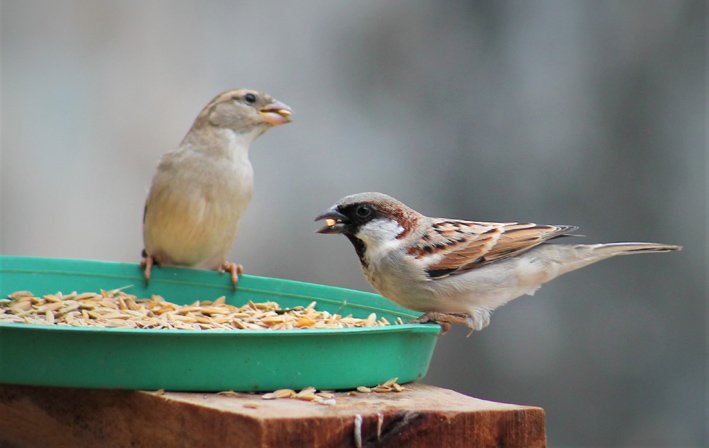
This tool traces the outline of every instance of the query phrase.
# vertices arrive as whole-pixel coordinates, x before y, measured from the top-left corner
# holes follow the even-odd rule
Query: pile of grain
[[[28,291],[20,291],[10,294],[7,299],[0,300],[0,322],[81,327],[200,330],[286,330],[376,327],[391,325],[385,317],[380,318],[374,313],[363,319],[316,310],[316,301],[304,306],[282,309],[277,302],[256,303],[251,301],[240,307],[225,303],[225,298],[221,297],[213,301],[197,301],[189,305],[178,305],[167,301],[160,296],[155,295],[150,298],[141,299],[117,289],[109,291],[64,294],[60,292],[39,297]],[[403,323],[397,318],[397,324]]]

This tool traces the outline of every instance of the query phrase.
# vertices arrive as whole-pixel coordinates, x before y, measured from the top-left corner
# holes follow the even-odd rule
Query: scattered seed
[[[297,392],[291,389],[282,389],[261,395],[261,398],[265,400],[284,399],[294,399],[313,402],[324,405],[332,405],[336,404],[336,399],[335,394],[331,391],[322,391],[318,392],[316,388],[311,386],[309,386]]]
[[[314,392],[310,391],[309,392],[301,393],[296,394],[293,398],[300,400],[307,401],[313,401],[317,399],[318,398],[316,394]]]
[[[219,395],[235,397],[240,396],[240,394],[232,390],[227,390],[225,391],[221,391],[216,394]]]
[[[8,297],[12,300],[18,300],[25,297],[33,297],[33,296],[32,292],[28,291],[16,291],[18,292],[11,293]]]
[[[359,392],[366,393],[373,392],[378,393],[401,392],[407,390],[397,382],[398,378],[395,377],[390,379],[383,383],[371,388],[366,386],[360,386],[355,389]]]
[[[10,305],[10,311],[15,314],[19,314],[28,311],[32,309],[32,305],[31,301],[27,300],[16,301],[15,303]]]
[[[74,299],[78,301],[88,299],[92,299],[96,300],[100,296],[98,294],[90,292],[86,292],[86,293],[79,294],[74,297]]]
[[[68,302],[64,302],[65,306],[61,308],[57,311],[57,314],[60,315],[66,314],[79,309],[80,305],[78,302],[72,301],[68,301]],[[70,302],[74,302],[72,303],[68,303]]]
[[[313,401],[317,399],[316,390],[314,387],[310,386],[303,389],[292,397],[294,398],[306,401]]]
[[[288,398],[292,397],[296,395],[295,391],[291,389],[280,389],[273,392],[273,393],[276,397],[277,398]]]
[[[390,387],[398,381],[398,377],[396,377],[388,380],[384,383],[381,385],[384,387]]]
[[[324,399],[331,399],[335,398],[335,394],[328,391],[322,391],[317,393],[318,396]]]

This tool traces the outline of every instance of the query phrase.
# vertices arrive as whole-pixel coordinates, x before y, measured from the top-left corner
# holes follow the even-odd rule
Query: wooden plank
[[[248,447],[431,447],[435,446],[454,447],[545,447],[544,409],[485,401],[440,388],[421,384],[409,384],[405,392],[395,393],[350,395],[338,391],[333,406],[291,399],[261,400],[260,395],[240,394],[236,397],[213,394],[195,393],[99,390],[0,385],[0,445],[58,447],[83,446],[146,446],[210,447],[217,446]]]

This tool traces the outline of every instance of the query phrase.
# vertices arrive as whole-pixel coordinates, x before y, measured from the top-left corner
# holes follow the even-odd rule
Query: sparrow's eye
[[[255,103],[257,98],[255,97],[257,96],[252,93],[248,93],[244,95],[244,99],[247,103],[251,104]]]
[[[366,218],[370,216],[373,212],[372,207],[368,205],[364,204],[357,206],[355,210],[356,215],[361,218]]]

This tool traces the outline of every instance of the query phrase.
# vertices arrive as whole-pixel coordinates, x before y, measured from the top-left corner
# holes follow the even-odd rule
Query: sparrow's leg
[[[152,265],[161,265],[158,259],[152,256],[147,254],[145,248],[142,252],[141,266],[144,270],[144,275],[146,286],[149,282],[151,275]]]
[[[242,265],[231,262],[226,261],[217,269],[221,272],[229,272],[231,276],[232,284],[234,290],[235,290],[238,282],[238,275],[243,274],[244,270]]]

